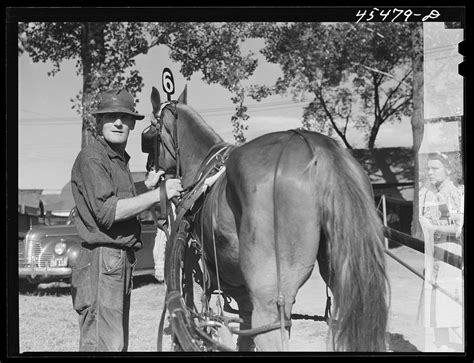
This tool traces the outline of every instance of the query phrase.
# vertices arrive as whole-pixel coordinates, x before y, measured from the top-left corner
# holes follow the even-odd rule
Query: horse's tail
[[[334,141],[329,139],[323,147],[317,147],[312,165],[316,174],[318,202],[320,206],[322,229],[326,238],[330,272],[329,283],[334,299],[333,321],[329,324],[334,351],[385,351],[385,341],[389,304],[389,285],[385,270],[385,262],[382,225],[376,210],[371,187],[367,175],[348,151],[339,147]]]

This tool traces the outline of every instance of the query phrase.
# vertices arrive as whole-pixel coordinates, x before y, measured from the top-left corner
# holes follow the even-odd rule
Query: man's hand
[[[157,172],[154,170],[149,171],[144,182],[147,188],[150,190],[154,189],[158,183],[161,177],[165,172],[161,169]]]
[[[178,197],[180,196],[183,189],[181,182],[181,180],[177,179],[172,179],[170,178],[165,181],[166,192],[168,199],[170,199],[174,197]]]

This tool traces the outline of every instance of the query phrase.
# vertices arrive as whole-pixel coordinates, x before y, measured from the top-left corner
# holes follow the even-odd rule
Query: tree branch
[[[323,97],[320,88],[317,93],[315,93],[316,96],[319,100],[325,112],[329,119],[331,124],[338,135],[341,138],[348,149],[352,149],[352,147],[348,142],[346,138],[345,133],[342,133],[337,126],[332,116],[332,115],[328,109],[325,101]]]
[[[397,81],[398,82],[402,83],[409,87],[410,86],[409,84],[399,80],[390,74],[379,70],[378,69],[366,66],[360,63],[355,62],[351,62],[351,64],[360,66],[369,70],[373,72],[379,73],[386,76],[391,78]]]
[[[392,106],[391,102],[390,104],[389,102],[393,95],[395,95],[398,90],[401,86],[402,84],[406,84],[404,85],[408,84],[403,81],[408,78],[408,77],[412,72],[412,68],[410,71],[406,73],[402,79],[397,85],[390,93],[391,94],[387,94],[387,98],[382,108],[381,109],[381,115],[386,109],[390,109]]]
[[[395,107],[391,107],[387,113],[383,115],[382,120],[384,120],[380,123],[382,123],[389,118],[394,114],[400,109],[410,103],[411,99],[411,97],[407,97],[402,103]]]

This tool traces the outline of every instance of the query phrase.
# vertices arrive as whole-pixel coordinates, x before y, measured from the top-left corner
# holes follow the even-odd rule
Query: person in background
[[[113,89],[102,93],[98,107],[92,114],[96,117],[98,137],[80,151],[74,163],[71,173],[72,192],[76,206],[75,223],[80,237],[84,240],[76,264],[72,266],[71,291],[73,306],[79,316],[80,339],[79,351],[128,351],[130,301],[132,286],[132,272],[136,263],[135,252],[143,247],[140,238],[141,226],[137,216],[160,201],[160,188],[166,188],[166,195],[168,199],[179,196],[183,189],[179,179],[169,179],[160,187],[137,196],[128,164],[130,157],[125,150],[130,131],[134,129],[136,121],[145,118],[136,112],[133,98],[129,92],[123,89]]]
[[[420,216],[435,227],[435,243],[460,241],[463,224],[464,214],[464,205],[463,194],[460,188],[456,187],[451,179],[452,171],[452,167],[447,155],[440,152],[435,152],[428,155],[427,173],[428,183],[420,189]]]
[[[425,281],[421,304],[422,320],[425,328],[432,329],[434,336],[434,346],[428,338],[425,351],[460,351],[462,346],[463,328],[463,285],[462,270],[452,266],[434,257],[434,245],[462,256],[462,232],[464,217],[464,197],[460,190],[451,179],[453,169],[448,156],[440,151],[428,154],[427,169],[427,184],[420,189],[419,200],[420,212],[419,210],[420,222],[424,233],[425,247]],[[450,293],[450,297],[435,287],[439,286]]]

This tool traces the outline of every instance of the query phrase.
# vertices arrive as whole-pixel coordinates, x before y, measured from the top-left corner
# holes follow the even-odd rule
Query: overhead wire
[[[37,118],[20,118],[20,125],[70,125],[74,122],[81,123],[82,121],[80,117],[74,118],[69,116],[65,117],[51,116],[51,119]],[[249,111],[259,112],[260,111],[269,111],[290,108],[301,107],[308,104],[310,102],[301,102],[283,101],[281,102],[273,102],[262,104],[245,105]],[[220,108],[202,109],[197,111],[203,116],[215,116],[224,115],[232,112],[236,109],[233,107],[222,107]],[[24,109],[20,110],[24,112],[31,112],[31,111]]]

